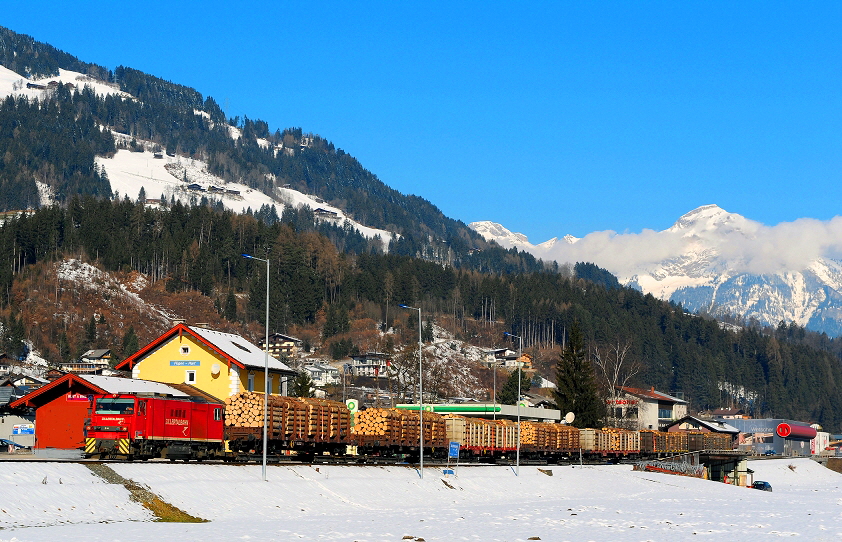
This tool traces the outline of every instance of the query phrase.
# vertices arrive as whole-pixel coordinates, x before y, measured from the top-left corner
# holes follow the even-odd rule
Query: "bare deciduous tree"
[[[628,355],[631,348],[631,341],[617,339],[614,343],[607,345],[593,345],[592,350],[592,360],[597,369],[602,381],[608,412],[607,421],[615,427],[631,423],[631,419],[624,423],[622,414],[618,416],[617,409],[619,398],[623,393],[620,388],[626,387],[633,377],[640,371],[641,367],[638,360],[630,359]],[[626,412],[627,408],[621,411]]]

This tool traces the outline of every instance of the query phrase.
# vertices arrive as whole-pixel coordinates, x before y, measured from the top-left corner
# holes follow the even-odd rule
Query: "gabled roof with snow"
[[[84,359],[89,359],[89,360],[105,358],[110,357],[111,353],[111,349],[96,349],[92,350],[89,350],[81,356]]]
[[[708,420],[699,418],[692,416],[686,416],[668,425],[668,427],[679,425],[689,422],[697,427],[703,427],[713,432],[733,434],[738,434],[740,430],[720,420]]]
[[[266,361],[265,352],[259,347],[239,335],[182,324],[178,324],[116,366],[116,369],[125,370],[133,368],[136,363],[140,362],[162,345],[177,336],[188,335],[218,354],[227,361],[243,369],[250,368],[263,369]],[[268,369],[294,376],[295,372],[289,367],[269,354],[268,359]]]
[[[618,389],[632,395],[642,398],[652,399],[659,401],[677,403],[686,404],[686,401],[661,392],[655,391],[654,388],[645,389],[629,387],[617,386]]]
[[[58,395],[74,390],[84,389],[91,394],[146,393],[155,393],[177,397],[189,397],[189,395],[166,384],[136,379],[89,375],[84,376],[72,373],[67,373],[62,377],[29,393],[23,397],[12,402],[9,406],[15,408],[24,406],[33,407],[38,407],[54,399]]]
[[[86,375],[81,377],[96,386],[104,390],[104,393],[112,394],[135,393],[153,393],[169,395],[175,397],[188,397],[188,394],[174,388],[167,384],[157,382],[138,379],[107,376],[91,375]]]

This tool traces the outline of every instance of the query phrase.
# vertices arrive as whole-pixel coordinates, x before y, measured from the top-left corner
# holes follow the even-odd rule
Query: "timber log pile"
[[[270,433],[270,438],[291,441],[338,442],[344,441],[350,434],[350,413],[344,404],[329,400],[269,395],[268,410],[268,426]],[[226,400],[226,425],[230,427],[243,428],[263,428],[264,398],[263,393],[247,392],[240,392]]]
[[[508,420],[490,420],[451,414],[444,415],[447,431],[447,440],[460,442],[463,448],[474,450],[480,450],[501,449],[505,450],[516,449],[517,427],[515,423]]]
[[[556,433],[557,450],[575,450],[580,448],[580,433],[578,429],[572,426],[557,424],[547,424],[550,426],[550,430]]]
[[[608,451],[619,452],[637,451],[640,446],[640,438],[638,432],[619,428],[603,428],[602,430],[608,437]]]
[[[555,442],[551,442],[551,437],[554,441],[555,432],[551,433],[547,427],[548,424],[537,422],[526,421],[521,423],[521,446],[527,445],[537,450],[555,449]]]
[[[398,409],[370,408],[356,413],[353,429],[354,434],[361,445],[374,444],[381,446],[418,446],[419,439],[420,416],[418,412]],[[442,447],[446,445],[444,420],[441,415],[425,411],[423,415],[425,447]]]
[[[704,445],[704,449],[711,450],[728,450],[732,449],[731,436],[727,434],[709,433],[703,433]]]

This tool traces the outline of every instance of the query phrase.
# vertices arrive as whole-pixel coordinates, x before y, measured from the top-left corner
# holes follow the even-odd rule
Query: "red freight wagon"
[[[155,457],[163,457],[171,459],[199,459],[221,455],[224,445],[223,439],[224,425],[223,405],[188,400],[131,394],[116,394],[112,395],[95,395],[92,400],[90,422],[86,428],[86,451],[87,456],[98,455],[102,458],[121,456],[132,459],[145,459]]]

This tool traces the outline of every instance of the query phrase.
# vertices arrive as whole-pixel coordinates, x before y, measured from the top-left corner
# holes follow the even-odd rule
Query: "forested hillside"
[[[43,295],[33,291],[19,299],[8,297],[14,278],[39,262],[84,255],[110,271],[143,271],[152,281],[165,281],[167,291],[201,294],[229,321],[263,321],[266,268],[240,256],[243,252],[270,259],[270,318],[274,329],[282,332],[294,326],[316,328],[324,341],[350,328],[349,316],[356,308],[402,304],[422,307],[425,315],[451,322],[460,338],[471,339],[470,322],[505,322],[504,327],[525,338],[524,348],[535,353],[539,366],[553,363],[542,357],[540,347],[551,347],[563,341],[574,320],[579,322],[589,350],[618,342],[630,344],[628,356],[643,365],[634,383],[686,394],[695,410],[733,403],[749,408],[753,413],[822,422],[829,428],[839,428],[840,416],[832,406],[842,399],[837,384],[841,379],[839,343],[790,325],[774,330],[744,329],[736,333],[722,329],[718,322],[684,313],[680,308],[613,284],[607,287],[564,273],[547,272],[488,274],[454,268],[397,254],[341,253],[326,237],[314,232],[298,232],[282,220],[269,225],[250,217],[218,211],[205,206],[187,207],[177,204],[170,209],[154,210],[126,200],[117,202],[90,197],[71,199],[66,208],[55,206],[9,221],[0,230],[0,277],[5,319],[19,319],[26,296]],[[233,294],[248,294],[244,312],[230,301]],[[56,330],[39,332],[44,342],[59,335],[61,324],[56,322]]]
[[[113,70],[84,62],[50,46],[0,27],[0,63],[24,77],[56,75],[59,68],[77,71],[115,85],[135,99],[112,94],[98,95],[80,83],[74,90],[61,87],[45,91],[41,101],[50,104],[50,111],[35,108],[26,112],[30,118],[24,126],[16,122],[22,106],[8,101],[0,110],[0,149],[14,147],[8,155],[0,154],[0,189],[8,198],[0,198],[0,211],[38,205],[35,179],[51,186],[60,202],[73,193],[107,195],[107,189],[93,166],[93,154],[111,154],[115,144],[101,141],[112,137],[107,130],[157,144],[167,153],[178,154],[206,162],[211,173],[229,181],[240,182],[274,196],[276,186],[288,185],[302,192],[315,195],[340,208],[360,223],[400,234],[389,251],[454,265],[464,265],[465,256],[479,249],[486,253],[470,264],[486,271],[540,270],[545,266],[529,254],[504,250],[485,241],[462,222],[448,218],[429,201],[391,189],[347,153],[320,136],[303,132],[301,128],[271,131],[267,122],[238,116],[227,120],[217,102],[193,89],[121,65]],[[31,141],[46,140],[51,148],[76,157],[70,168],[63,157],[37,151],[30,143],[12,142],[23,131]],[[78,133],[68,134],[66,118],[52,112],[72,112],[80,119]],[[33,155],[38,159],[21,171],[12,164],[25,163]],[[89,128],[92,123],[108,129],[102,134],[93,134]]]

